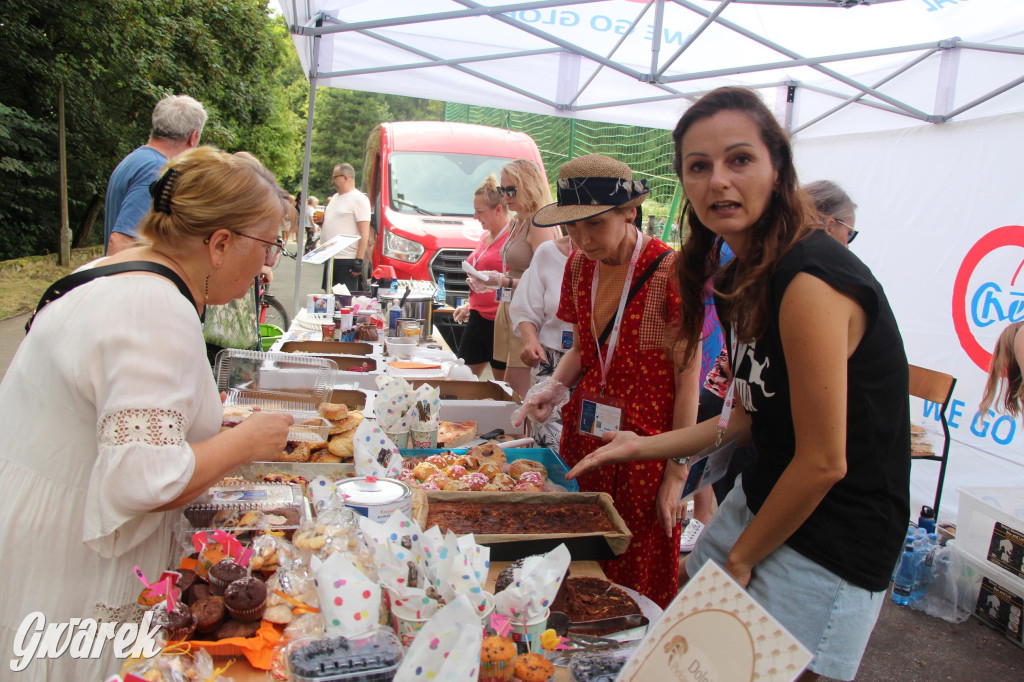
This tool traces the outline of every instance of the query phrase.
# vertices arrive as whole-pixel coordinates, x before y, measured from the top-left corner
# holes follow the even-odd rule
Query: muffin
[[[224,603],[232,618],[245,622],[259,620],[263,614],[267,597],[267,588],[263,582],[253,577],[233,581],[224,590]]]
[[[224,599],[219,596],[211,596],[193,603],[192,612],[196,619],[196,631],[205,634],[214,632],[218,629],[226,614]]]
[[[214,637],[215,640],[219,640],[237,637],[248,638],[254,636],[261,626],[260,620],[244,622],[229,619],[222,624],[217,630]]]
[[[175,584],[175,585],[181,592],[184,596],[196,582],[197,576],[193,570],[181,568],[176,571],[179,575],[179,577]]]
[[[193,632],[196,626],[196,619],[188,606],[183,602],[178,602],[173,610],[168,611],[165,601],[153,607],[153,623],[160,627],[168,641],[179,641],[187,639]]]
[[[528,653],[526,654],[521,654],[516,658],[514,666],[514,680],[517,682],[546,682],[552,678],[554,674],[554,667],[550,660],[539,654]]]
[[[511,682],[514,669],[513,664],[517,651],[515,643],[509,638],[495,635],[484,638],[481,647],[481,663],[478,682]]]
[[[213,595],[209,584],[196,581],[184,596],[185,601],[190,605]]]
[[[209,577],[211,588],[211,592],[215,595],[222,595],[227,586],[231,583],[247,576],[247,570],[231,559],[223,559],[210,569]]]

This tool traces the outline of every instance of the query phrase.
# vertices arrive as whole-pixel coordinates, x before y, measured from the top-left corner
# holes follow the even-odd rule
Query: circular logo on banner
[[[991,329],[997,335],[1006,325],[1024,320],[1024,226],[1013,225],[998,228],[981,237],[966,254],[957,273],[952,293],[952,314],[954,326],[960,345],[974,363],[984,371],[988,371],[991,354],[978,339],[979,334],[986,337]]]

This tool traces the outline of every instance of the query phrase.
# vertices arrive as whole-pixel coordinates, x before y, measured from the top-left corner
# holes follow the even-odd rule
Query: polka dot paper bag
[[[380,615],[381,589],[379,583],[364,576],[357,567],[340,553],[334,553],[323,562],[314,556],[311,560],[311,567],[320,600],[320,610],[323,615],[327,632],[332,635],[340,635],[352,639],[369,633],[376,629]]]

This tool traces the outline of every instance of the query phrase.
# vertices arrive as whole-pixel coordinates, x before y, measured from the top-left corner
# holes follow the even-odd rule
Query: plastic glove
[[[493,291],[501,287],[504,275],[496,271],[483,271],[479,273],[485,277],[482,279],[472,276],[467,276],[467,281],[472,291],[479,294]]]
[[[453,321],[460,324],[468,320],[470,312],[469,304],[467,303],[456,308],[452,316],[453,317]]]
[[[549,377],[532,386],[527,393],[523,401],[523,405],[512,414],[512,422],[515,427],[520,427],[528,416],[535,423],[543,424],[549,419],[555,408],[560,407],[569,401],[570,393],[569,388],[553,377]]]

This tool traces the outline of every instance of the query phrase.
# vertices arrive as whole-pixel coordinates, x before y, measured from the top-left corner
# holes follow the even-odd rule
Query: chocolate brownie
[[[426,527],[438,525],[443,533],[449,529],[458,534],[565,534],[614,532],[614,527],[599,504],[539,503],[524,504],[510,503],[430,502]]]

